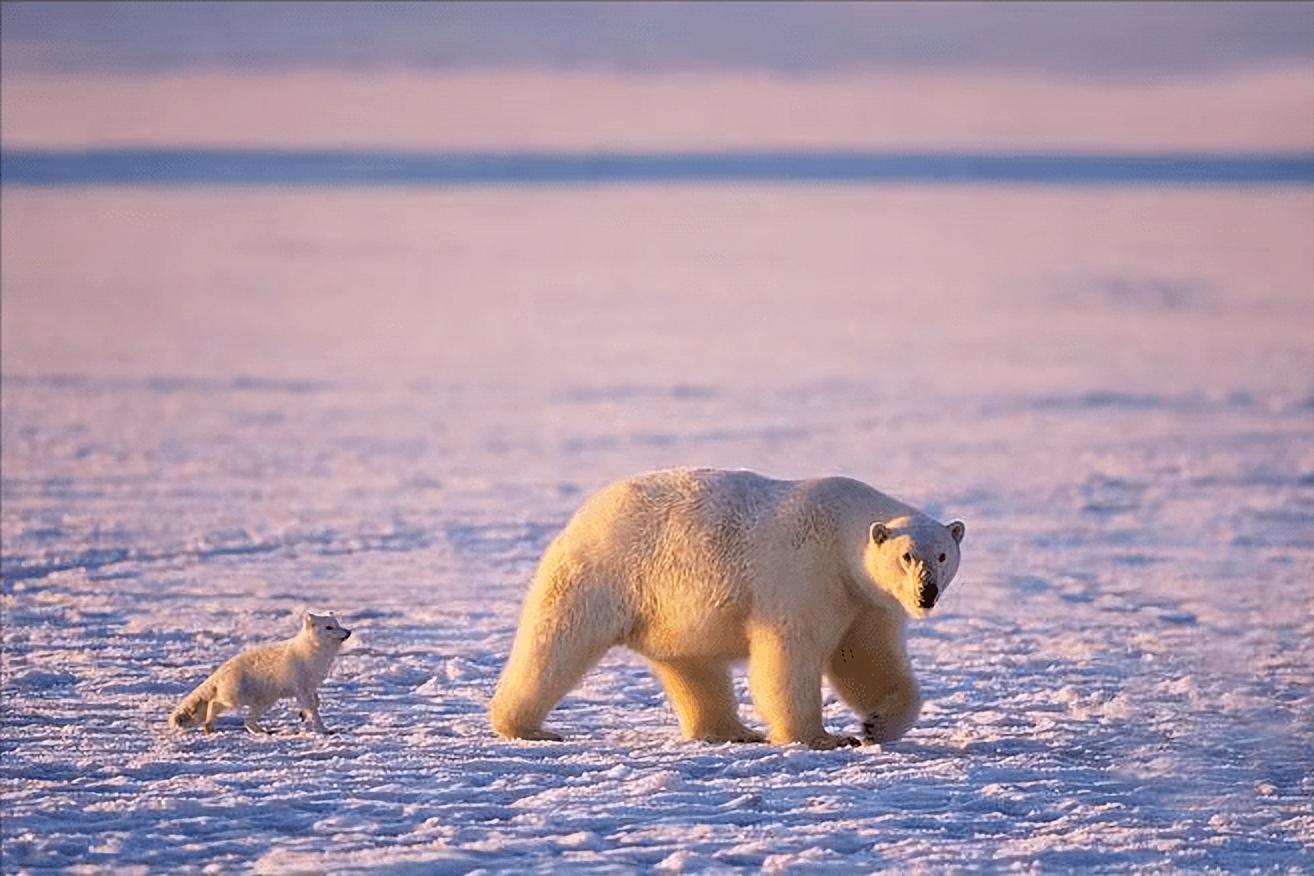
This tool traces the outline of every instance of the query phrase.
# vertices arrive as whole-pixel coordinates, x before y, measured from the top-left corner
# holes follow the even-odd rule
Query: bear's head
[[[942,596],[958,569],[960,555],[959,546],[965,532],[965,525],[958,521],[943,525],[926,517],[903,516],[891,520],[873,522],[869,528],[863,563],[868,576],[880,588],[900,603],[910,616],[924,617]]]

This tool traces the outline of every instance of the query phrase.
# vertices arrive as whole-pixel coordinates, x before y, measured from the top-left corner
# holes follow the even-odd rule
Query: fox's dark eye
[[[938,561],[943,564],[946,560],[946,554],[942,553],[940,553],[938,557]]]
[[[901,558],[906,562],[912,562],[912,556],[910,552],[905,552]]]

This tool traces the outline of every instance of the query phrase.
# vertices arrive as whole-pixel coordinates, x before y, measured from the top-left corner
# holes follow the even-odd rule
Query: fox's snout
[[[193,711],[187,711],[180,709],[171,714],[168,720],[169,725],[179,729],[186,730],[196,726],[197,716]]]

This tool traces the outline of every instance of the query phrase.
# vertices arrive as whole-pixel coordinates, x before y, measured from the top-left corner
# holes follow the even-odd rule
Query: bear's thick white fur
[[[747,471],[676,469],[643,474],[608,486],[587,500],[545,552],[525,603],[513,648],[490,706],[492,728],[507,738],[560,739],[541,725],[546,715],[612,645],[624,644],[647,658],[667,692],[686,738],[714,741],[763,741],[763,736],[742,724],[731,684],[730,664],[747,657],[751,695],[773,743],[801,742],[820,749],[858,743],[856,739],[828,734],[822,726],[822,676],[861,717],[868,742],[899,739],[914,723],[922,703],[905,648],[906,616],[923,617],[957,571],[963,524],[944,525],[856,480],[837,477],[796,481],[772,480]]]

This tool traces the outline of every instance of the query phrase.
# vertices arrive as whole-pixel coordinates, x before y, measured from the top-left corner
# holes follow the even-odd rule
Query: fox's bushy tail
[[[214,697],[217,691],[216,686],[212,679],[208,679],[190,693],[170,715],[169,724],[180,729],[189,729],[197,726],[204,721],[210,700]]]

